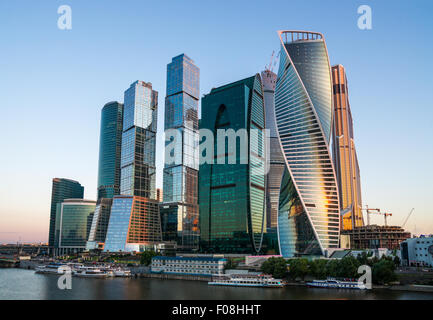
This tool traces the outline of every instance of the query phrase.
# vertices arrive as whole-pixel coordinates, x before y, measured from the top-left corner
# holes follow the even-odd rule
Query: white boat
[[[280,288],[284,286],[284,285],[281,279],[274,279],[272,276],[260,274],[261,275],[239,274],[226,274],[224,275],[212,276],[212,281],[208,282],[208,285],[238,286],[249,287],[257,287],[276,288]]]
[[[45,274],[64,274],[69,267],[70,269],[70,267],[64,264],[56,263],[51,263],[47,265],[41,265],[36,267],[35,270],[36,273]]]
[[[333,278],[329,278],[325,280],[314,280],[310,282],[307,282],[307,286],[314,287],[324,288],[343,289],[365,289],[367,288],[363,285],[359,285],[359,283],[355,280],[351,279],[343,280],[338,280]]]
[[[118,269],[114,270],[114,276],[117,277],[131,277],[132,275],[130,270],[126,269]]]
[[[112,275],[109,271],[103,270],[97,267],[86,267],[75,270],[74,275],[75,276],[79,277],[92,278],[106,278],[112,276]]]

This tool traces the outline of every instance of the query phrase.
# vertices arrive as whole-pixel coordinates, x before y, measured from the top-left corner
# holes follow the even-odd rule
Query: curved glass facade
[[[295,31],[281,31],[279,34],[282,46],[275,95],[275,110],[277,127],[280,144],[285,158],[286,166],[280,190],[278,221],[278,234],[281,254],[285,257],[308,255],[324,255],[327,248],[337,248],[339,243],[339,197],[333,164],[329,152],[332,118],[332,91],[330,67],[324,37],[318,33]]]
[[[115,195],[120,194],[120,166],[123,114],[123,104],[116,102],[109,102],[102,108],[101,117],[100,142],[99,151],[98,184],[98,200],[102,198],[111,198]]]
[[[263,92],[260,74],[214,89],[202,99],[202,117],[199,128],[211,130],[215,138],[213,151],[215,163],[208,163],[200,164],[199,179],[200,236],[200,247],[202,251],[210,253],[258,253],[261,249],[265,220],[265,194],[266,190],[264,129],[265,119]],[[238,140],[229,148],[230,142],[218,148],[217,130],[222,130],[226,132],[230,129],[238,134],[240,129],[250,140],[243,142],[241,137],[233,138]],[[243,163],[244,156],[241,152],[241,147],[245,147],[244,142],[248,143],[247,148],[249,161]],[[229,162],[232,155],[235,161]]]

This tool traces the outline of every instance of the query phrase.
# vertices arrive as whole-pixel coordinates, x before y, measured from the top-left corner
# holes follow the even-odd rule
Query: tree
[[[151,261],[153,257],[157,256],[156,252],[152,250],[148,250],[150,251],[145,251],[141,254],[140,263],[140,264],[148,266],[151,264]]]
[[[395,273],[395,269],[396,267],[393,261],[388,259],[381,259],[380,261],[376,262],[373,266],[372,270],[373,282],[377,284],[385,284],[397,280],[397,277]]]
[[[347,256],[345,257],[339,261],[337,271],[337,277],[348,278],[357,278],[358,274],[358,269],[360,265],[360,263],[355,257],[351,256]]]
[[[305,277],[309,272],[309,267],[308,260],[303,258],[299,258],[297,259],[293,259],[289,260],[289,274],[291,278],[295,280],[295,279],[299,277],[300,277],[303,281]]]
[[[262,272],[266,274],[270,274],[275,278],[283,278],[287,276],[287,263],[285,259],[281,257],[277,258],[273,257],[268,259],[262,264],[261,268]]]
[[[309,274],[317,279],[325,279],[327,276],[326,272],[326,268],[328,261],[324,259],[314,259],[316,260],[309,261],[308,265],[309,269]]]

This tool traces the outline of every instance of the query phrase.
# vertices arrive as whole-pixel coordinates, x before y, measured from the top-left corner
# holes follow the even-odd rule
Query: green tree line
[[[295,280],[300,278],[304,280],[306,276],[310,276],[316,279],[326,279],[327,277],[344,278],[358,278],[362,275],[357,273],[360,265],[369,265],[372,269],[372,273],[373,283],[378,284],[384,284],[398,280],[395,272],[396,266],[399,265],[399,258],[383,257],[379,259],[375,257],[370,257],[365,252],[357,257],[348,256],[338,260],[317,259],[313,260],[309,260],[304,258],[286,259],[280,257],[276,258],[271,258],[264,262],[262,266],[262,273],[270,274],[275,278],[285,278]]]

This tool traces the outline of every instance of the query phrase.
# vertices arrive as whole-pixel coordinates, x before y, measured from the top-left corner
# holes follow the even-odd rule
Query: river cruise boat
[[[261,275],[241,274],[226,274],[224,275],[217,275],[212,277],[212,281],[208,282],[208,285],[236,286],[251,287],[281,288],[284,285],[281,279],[274,279],[273,276],[260,274]]]
[[[44,265],[40,265],[35,268],[35,272],[37,273],[44,274],[64,274],[67,268],[71,268],[65,264],[57,263],[49,263],[51,264]]]
[[[132,275],[131,271],[127,269],[118,268],[113,271],[114,272],[114,276],[117,277],[131,277]]]
[[[73,274],[74,276],[86,278],[105,278],[112,277],[113,275],[112,271],[108,270],[104,270],[100,268],[96,267],[84,267],[76,270]]]
[[[365,289],[367,288],[363,285],[359,285],[358,281],[353,279],[348,279],[338,280],[333,278],[329,278],[325,280],[314,280],[310,282],[307,282],[307,286],[312,287],[324,288],[341,289]]]

